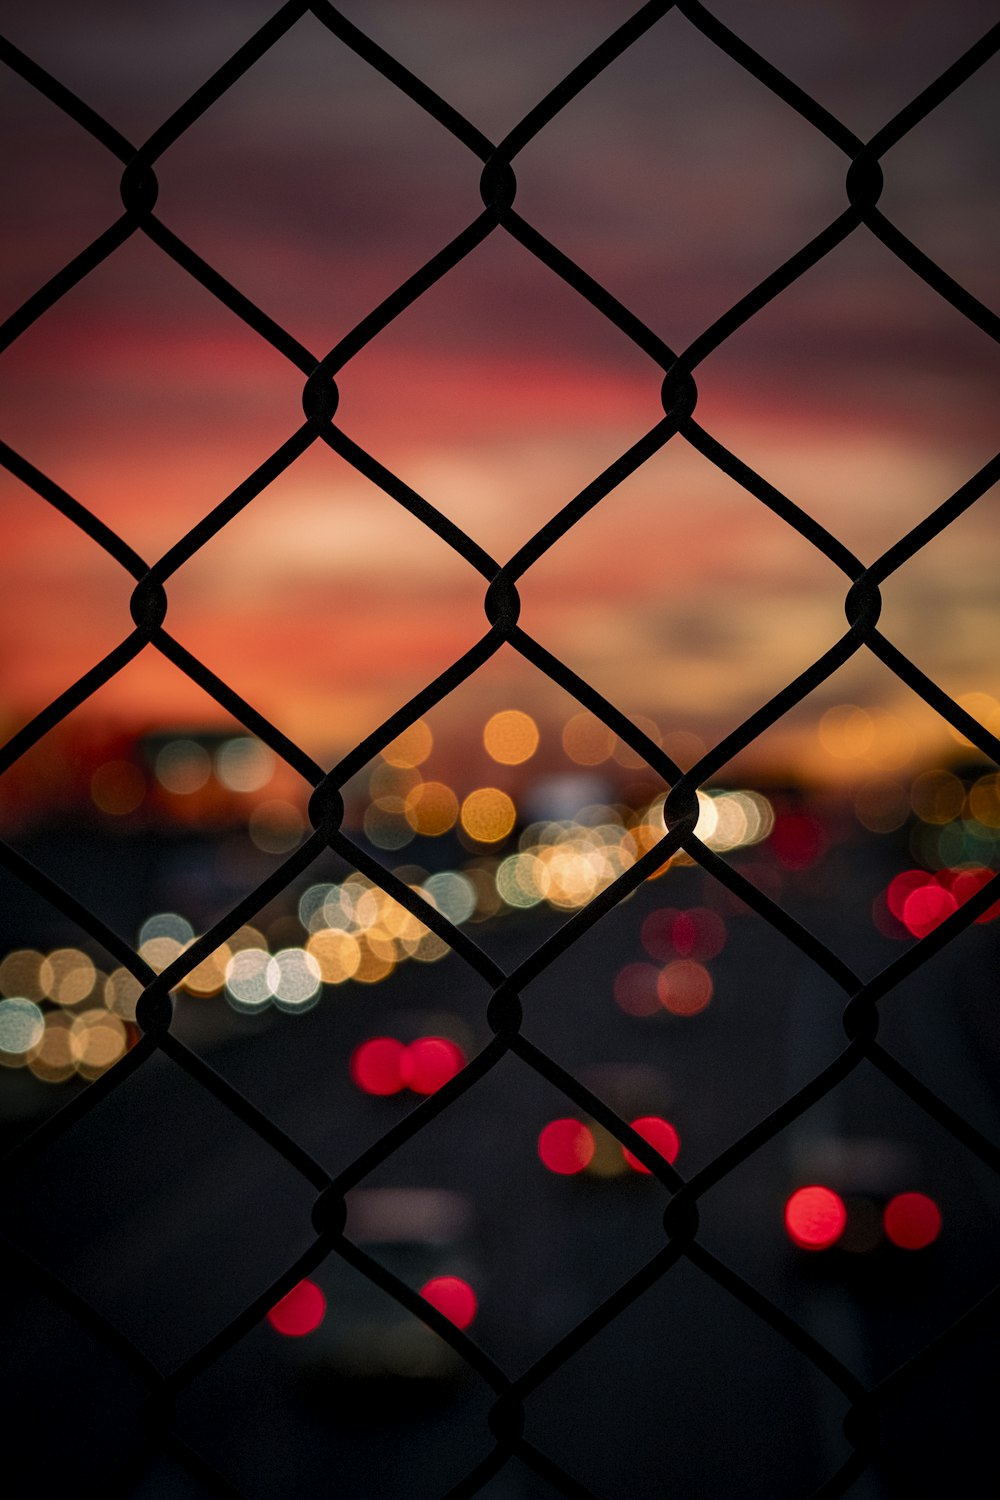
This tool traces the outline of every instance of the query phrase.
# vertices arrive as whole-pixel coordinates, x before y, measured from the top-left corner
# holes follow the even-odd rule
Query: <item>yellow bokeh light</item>
[[[369,804],[363,815],[363,826],[366,837],[376,847],[390,851],[405,847],[414,838],[414,829],[406,819],[406,803],[401,796],[386,795],[378,798]]]
[[[267,943],[262,933],[253,926],[245,925],[240,928],[227,939],[227,945],[232,954],[248,949],[267,950]]]
[[[941,826],[960,816],[965,798],[965,789],[961,780],[946,770],[933,770],[918,776],[911,787],[911,804],[916,815],[925,823]]]
[[[344,883],[343,894],[348,899],[352,922],[357,929],[363,931],[374,928],[379,924],[384,904],[387,898],[380,888],[369,884],[363,877],[355,877]]]
[[[371,985],[382,981],[392,973],[396,963],[396,953],[395,946],[391,939],[379,938],[371,933],[365,933],[358,938],[359,954],[359,963],[351,978],[358,982]]]
[[[406,796],[404,807],[406,820],[415,832],[428,836],[440,836],[452,828],[458,819],[459,807],[457,798],[453,790],[443,782],[429,781],[418,785]]]
[[[916,736],[908,723],[897,715],[886,710],[876,709],[872,714],[874,736],[868,759],[885,772],[899,770],[911,760],[917,748]]]
[[[414,767],[401,767],[379,760],[373,766],[368,777],[368,794],[372,801],[387,797],[398,797],[404,799],[423,779],[421,772]]]
[[[513,829],[516,818],[516,808],[511,798],[505,792],[493,787],[485,787],[474,790],[463,801],[461,811],[461,823],[464,830],[471,838],[481,843],[497,843],[507,837]]]
[[[570,718],[562,730],[562,744],[568,758],[581,765],[597,765],[609,759],[613,753],[616,745],[616,736],[602,723],[589,713],[581,712]]]
[[[411,768],[421,765],[429,756],[433,747],[433,737],[429,726],[421,719],[412,724],[380,752],[382,758],[392,766],[403,768]]]
[[[388,897],[380,915],[382,925],[387,933],[395,939],[417,941],[428,931],[427,927],[401,904]],[[418,894],[422,894],[418,887],[414,887]]]
[[[619,739],[615,744],[612,754],[617,763],[626,769],[644,769],[650,764],[647,758]],[[659,726],[650,718],[637,714],[631,714],[631,719],[636,728],[658,747],[662,744],[662,736]]]
[[[973,692],[956,697],[956,701],[971,717],[977,720],[995,737],[1000,737],[1000,704],[993,695],[982,692]],[[948,729],[953,738],[963,747],[968,747],[973,743],[949,724]]]
[[[75,1018],[69,1033],[70,1050],[80,1072],[86,1077],[96,1077],[114,1064],[124,1054],[127,1043],[127,1034],[124,1023],[118,1016],[103,1008],[87,1009]]]
[[[528,714],[519,710],[504,710],[491,716],[484,728],[483,735],[484,747],[491,758],[498,763],[510,765],[520,764],[530,759],[538,747],[539,733],[535,720]]]
[[[54,1084],[64,1082],[75,1074],[77,1066],[70,1039],[75,1019],[63,1012],[49,1012],[46,1018],[45,1031],[41,1039],[28,1055],[28,1065],[31,1072],[41,1081]]]
[[[324,928],[312,934],[306,942],[306,952],[317,962],[323,983],[333,985],[340,984],[355,976],[361,964],[362,952],[359,942],[354,936],[340,929]]]
[[[661,817],[657,822],[638,821],[623,835],[621,843],[622,852],[629,864],[633,863],[657,844],[664,836],[666,830]]]
[[[822,715],[818,727],[818,736],[823,749],[834,758],[853,759],[865,756],[871,747],[875,736],[875,726],[871,716],[864,708],[851,704],[842,704],[829,709]]]
[[[141,944],[138,951],[141,958],[157,973],[161,973],[180,956],[187,944],[170,935],[161,935],[149,938]]]
[[[910,814],[910,799],[906,789],[901,783],[892,779],[881,779],[866,782],[855,791],[854,798],[855,813],[860,823],[872,832],[883,834],[894,832],[904,826]]]
[[[481,867],[466,867],[465,874],[473,885],[476,895],[476,907],[472,920],[484,920],[497,914],[502,908],[503,903],[496,886],[495,871]]]
[[[97,977],[95,966],[89,957],[81,951],[73,948],[55,949],[44,959],[39,972],[39,979],[44,994],[59,1004],[69,1006],[77,1004],[93,992]]]
[[[262,852],[274,854],[285,854],[299,844],[305,831],[305,822],[297,807],[285,799],[271,799],[257,805],[250,814],[248,829],[252,841]]]
[[[498,895],[505,904],[516,909],[528,909],[538,904],[543,899],[541,887],[541,863],[534,854],[528,851],[523,851],[502,861],[495,874],[495,884]]]
[[[588,1174],[604,1179],[619,1177],[627,1173],[629,1169],[620,1143],[603,1127],[593,1122],[588,1124],[594,1143],[594,1153],[586,1169]]]
[[[20,996],[37,1001],[47,997],[41,981],[41,968],[44,961],[42,953],[32,949],[20,949],[10,952],[0,963],[0,993],[7,996]]]
[[[675,730],[665,734],[663,738],[663,748],[666,754],[684,771],[688,770],[702,758],[706,751],[706,745],[698,735],[686,730]]]
[[[177,795],[186,796],[198,791],[206,785],[211,775],[212,763],[206,749],[196,741],[188,739],[178,739],[165,744],[157,754],[155,762],[155,774],[161,785],[168,791]]]
[[[605,871],[573,844],[567,843],[540,850],[537,861],[541,868],[537,870],[536,877],[542,896],[549,904],[558,909],[575,909],[587,903],[598,889]]]
[[[182,982],[181,987],[190,994],[196,996],[209,996],[221,993],[225,983],[227,968],[233,956],[233,952],[228,944],[223,944],[193,968]]]
[[[142,985],[126,968],[116,968],[106,979],[104,989],[104,1003],[107,1009],[127,1021],[135,1021],[136,1004],[142,992]]]
[[[979,824],[992,829],[1000,828],[1000,778],[995,774],[990,774],[979,779],[970,790],[968,798],[969,810],[972,816]]]
[[[451,950],[449,945],[435,933],[428,930],[410,950],[410,955],[414,960],[424,963],[431,963],[436,962],[447,956]]]
[[[240,793],[253,792],[261,789],[273,778],[276,765],[276,757],[269,747],[252,737],[240,736],[224,742],[216,752],[215,761],[216,773],[220,781],[227,789]]]

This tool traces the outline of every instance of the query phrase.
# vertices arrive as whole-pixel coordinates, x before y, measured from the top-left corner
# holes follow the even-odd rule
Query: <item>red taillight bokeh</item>
[[[279,1333],[291,1337],[301,1337],[312,1333],[322,1323],[326,1310],[326,1299],[321,1289],[312,1281],[305,1279],[299,1283],[267,1313],[267,1320]]]
[[[631,1122],[633,1129],[645,1140],[671,1165],[679,1153],[680,1143],[676,1129],[666,1120],[660,1117],[648,1116],[637,1118]],[[629,1149],[622,1147],[625,1162],[633,1169],[640,1174],[652,1175],[649,1168],[645,1165]]]
[[[475,1318],[478,1304],[474,1291],[466,1281],[454,1276],[441,1276],[430,1279],[421,1289],[420,1295],[450,1321],[460,1329],[466,1329]]]
[[[661,969],[657,981],[657,988],[661,1004],[669,1013],[680,1016],[690,1016],[698,1014],[706,1008],[712,999],[714,987],[710,973],[704,965],[692,959],[679,959],[668,963]]]
[[[662,908],[648,914],[641,926],[641,941],[646,951],[653,957],[664,961],[675,957],[690,958],[701,961],[716,957],[726,943],[726,929],[722,918],[710,908],[693,908],[686,910]]]
[[[893,1197],[886,1207],[883,1220],[887,1238],[898,1247],[910,1250],[924,1249],[939,1236],[942,1221],[941,1213],[933,1199],[919,1192],[906,1192]]]
[[[844,1230],[847,1218],[845,1203],[836,1192],[822,1185],[809,1185],[796,1190],[786,1202],[784,1214],[785,1226],[790,1238],[800,1248],[815,1251],[827,1249],[837,1242]]]
[[[405,1049],[399,1041],[390,1037],[375,1037],[365,1041],[353,1053],[350,1063],[350,1073],[354,1082],[363,1092],[378,1096],[389,1096],[399,1092],[404,1086],[401,1069]]]
[[[926,870],[908,869],[896,875],[890,882],[886,892],[886,903],[891,913],[898,921],[903,922],[904,906],[910,895],[927,885],[933,878]]]
[[[974,866],[950,870],[939,871],[938,879],[945,883],[960,906],[970,899],[976,892],[992,880],[995,872],[989,868],[978,866]],[[980,924],[996,920],[1000,913],[1000,900],[989,907],[974,920]]]
[[[353,1054],[350,1063],[350,1072],[353,1082],[364,1092],[379,1096],[391,1096],[406,1088],[425,1096],[434,1093],[460,1071],[466,1060],[461,1048],[455,1043],[443,1037],[422,1037],[407,1046],[392,1037],[373,1037],[360,1044]]]
[[[911,891],[904,900],[902,910],[902,921],[913,937],[922,938],[932,931],[958,908],[957,898],[930,876],[926,883]]]
[[[662,1004],[658,992],[659,968],[649,963],[639,962],[626,965],[616,973],[613,986],[614,999],[619,1008],[627,1015],[644,1017],[662,1013]]]
[[[885,903],[892,914],[913,937],[924,938],[993,878],[993,872],[985,867],[971,866],[952,869],[944,868],[934,873],[913,869],[902,872],[891,881],[885,893]],[[1000,902],[996,902],[976,918],[978,924],[995,920],[1000,913]]]
[[[817,818],[807,813],[787,812],[778,815],[768,841],[771,850],[782,865],[789,870],[798,871],[808,869],[818,861],[825,851],[826,839],[822,826]]]
[[[443,1037],[430,1036],[417,1039],[404,1049],[400,1062],[400,1075],[403,1085],[424,1096],[434,1093],[459,1072],[465,1064],[465,1056],[457,1044]]]
[[[573,1175],[586,1169],[594,1155],[595,1143],[592,1132],[582,1121],[570,1118],[560,1118],[552,1121],[543,1128],[538,1139],[538,1153],[542,1162],[550,1171],[562,1175]]]

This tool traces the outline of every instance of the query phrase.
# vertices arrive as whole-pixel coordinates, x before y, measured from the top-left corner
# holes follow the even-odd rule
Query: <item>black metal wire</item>
[[[159,975],[82,903],[14,850],[0,844],[0,864],[111,952],[144,986],[137,1012],[143,1039],[116,1065],[40,1127],[7,1157],[8,1170],[44,1151],[160,1052],[287,1161],[316,1189],[311,1245],[224,1328],[179,1366],[165,1372],[64,1281],[5,1238],[0,1253],[70,1313],[140,1378],[149,1392],[144,1437],[116,1474],[106,1476],[93,1493],[125,1495],[156,1451],[166,1451],[215,1495],[239,1496],[236,1487],[171,1432],[174,1397],[251,1330],[269,1308],[333,1251],[437,1332],[497,1396],[489,1420],[492,1451],[447,1494],[453,1500],[476,1495],[515,1456],[565,1496],[589,1496],[591,1491],[523,1437],[525,1402],[577,1352],[683,1258],[770,1327],[841,1394],[852,1455],[814,1493],[831,1499],[844,1493],[876,1453],[878,1408],[1000,1306],[1000,1286],[871,1391],[795,1321],[698,1242],[698,1202],[709,1190],[867,1061],[978,1159],[1000,1173],[1000,1150],[878,1042],[878,1002],[955,938],[1000,896],[1000,875],[867,985],[829,947],[696,838],[697,789],[861,649],[869,651],[985,755],[1000,764],[1000,742],[877,630],[881,584],[979,499],[1000,475],[998,456],[869,566],[694,420],[697,366],[843,240],[864,229],[987,337],[998,341],[1000,321],[879,211],[883,156],[1000,49],[996,25],[865,143],[696,0],[651,0],[603,40],[497,144],[325,0],[289,0],[138,147],[17,47],[0,37],[0,60],[121,161],[123,213],[0,326],[1,351],[137,232],[149,240],[304,375],[302,426],[153,565],[27,459],[0,443],[0,463],[98,545],[133,578],[132,627],[119,644],[0,749],[0,774],[145,649],[161,653],[312,785],[311,834],[277,869]],[[708,327],[680,354],[515,210],[514,159],[565,105],[673,10],[844,154],[847,208]],[[294,26],[317,24],[416,104],[478,160],[483,211],[321,357],[314,355],[157,217],[156,162]],[[848,630],[819,657],[685,772],[614,704],[521,628],[517,581],[581,519],[666,444],[680,438],[798,533],[845,575]],[[338,426],[335,376],[397,317],[497,230],[510,235],[647,355],[660,382],[664,417],[548,521],[503,565]],[[480,669],[506,643],[600,719],[664,779],[667,831],[634,865],[509,972],[354,843],[341,828],[344,784],[396,735]],[[487,581],[483,637],[327,771],[164,629],[170,578],[316,441],[322,441],[447,544]],[[844,991],[846,1044],[813,1078],[687,1181],[601,1098],[522,1034],[521,992],[680,848],[731,891]],[[494,1039],[457,1075],[334,1177],[172,1033],[171,988],[327,849],[332,849],[437,933],[492,990],[485,1014]],[[469,1338],[345,1236],[345,1194],[473,1088],[510,1053],[610,1131],[669,1190],[664,1248],[514,1381]]]

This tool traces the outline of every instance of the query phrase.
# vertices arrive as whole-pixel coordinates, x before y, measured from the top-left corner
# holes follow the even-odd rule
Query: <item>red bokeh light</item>
[[[267,1320],[279,1333],[291,1337],[301,1337],[313,1332],[323,1321],[327,1306],[324,1292],[313,1282],[307,1279],[300,1282],[267,1313]]]
[[[540,1133],[537,1148],[540,1159],[549,1170],[560,1175],[571,1175],[585,1170],[593,1157],[595,1149],[594,1137],[588,1127],[581,1121],[569,1118],[561,1118],[549,1122]]]
[[[709,972],[702,964],[690,959],[680,959],[665,965],[658,976],[658,992],[662,1006],[670,1013],[681,1016],[695,1015],[706,1008],[712,998],[714,986]]]
[[[886,903],[892,915],[902,922],[905,904],[910,895],[933,881],[933,877],[925,870],[909,869],[895,876],[890,882],[886,892]]]
[[[401,1071],[403,1057],[406,1050],[398,1040],[388,1037],[375,1037],[365,1041],[354,1052],[350,1061],[350,1072],[353,1082],[364,1092],[379,1096],[387,1096],[397,1093],[405,1086]]]
[[[924,937],[968,900],[992,878],[993,872],[985,867],[973,867],[940,870],[935,874],[915,869],[906,870],[893,878],[885,892],[885,903],[891,913],[910,935],[919,938]],[[975,919],[980,923],[995,920],[1000,914],[1000,900]],[[879,917],[876,903],[873,914],[877,926],[891,936],[897,935]]]
[[[632,1128],[658,1152],[668,1163],[673,1164],[679,1152],[680,1142],[676,1129],[666,1120],[660,1117],[649,1116],[635,1119],[631,1122]],[[626,1163],[636,1172],[647,1175],[652,1175],[649,1168],[645,1165],[629,1149],[622,1147]]]
[[[778,815],[769,838],[769,846],[780,863],[788,869],[803,870],[815,864],[825,850],[826,840],[822,826],[816,817],[806,813],[784,813]]]
[[[643,946],[652,957],[662,960],[678,957],[705,960],[715,957],[724,947],[726,940],[726,928],[723,919],[712,909],[700,907],[682,911],[669,908],[662,908],[650,913],[643,921],[640,934]]]
[[[460,1329],[466,1329],[475,1318],[478,1305],[474,1291],[465,1280],[452,1276],[441,1276],[430,1279],[421,1289],[420,1295],[450,1321]]]
[[[839,1195],[825,1186],[809,1185],[796,1190],[786,1202],[784,1216],[786,1229],[793,1242],[801,1248],[814,1251],[824,1250],[836,1243],[845,1228],[847,1216],[845,1205]]]
[[[938,879],[944,881],[947,876],[947,886],[960,907],[992,879],[994,872],[986,867],[972,867],[939,872]],[[1000,901],[996,901],[975,919],[978,924],[995,920],[1000,914]]]
[[[930,1245],[939,1235],[942,1221],[941,1213],[933,1199],[919,1192],[907,1192],[895,1196],[887,1205],[884,1214],[884,1224],[886,1235],[892,1243],[903,1249],[918,1250]]]
[[[957,909],[958,904],[954,896],[934,879],[929,878],[927,883],[911,891],[903,903],[902,919],[909,932],[916,938],[922,938],[932,931]]]
[[[662,1012],[657,986],[659,969],[653,965],[639,962],[626,965],[615,975],[613,990],[615,1002],[625,1014],[635,1016],[648,1016]]]
[[[893,914],[889,906],[887,898],[887,892],[880,892],[874,897],[871,909],[873,926],[884,936],[896,940],[905,940],[909,935],[901,919]]]
[[[459,1072],[465,1064],[465,1056],[457,1044],[443,1037],[430,1036],[419,1038],[404,1049],[399,1061],[399,1073],[402,1084],[420,1095],[433,1094]]]

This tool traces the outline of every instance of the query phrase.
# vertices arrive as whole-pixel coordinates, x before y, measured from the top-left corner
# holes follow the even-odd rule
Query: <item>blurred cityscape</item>
[[[487,929],[541,907],[554,916],[582,909],[664,835],[664,784],[639,755],[583,710],[544,733],[526,711],[512,707],[491,715],[461,768],[437,749],[430,725],[420,719],[346,786],[346,829],[362,848],[456,925]],[[107,891],[102,917],[159,973],[302,842],[307,832],[307,783],[260,741],[246,734],[182,728],[137,736],[79,733],[62,725],[0,782],[6,835],[56,877],[86,861],[88,886]],[[902,720],[845,703],[825,711],[816,729],[819,745],[841,777],[822,789],[775,777],[752,788],[712,784],[699,793],[698,837],[781,903],[805,877],[836,902],[839,859],[881,841],[891,875],[871,896],[869,926],[893,943],[923,937],[987,881],[996,866],[1000,824],[1000,779],[958,735],[949,761],[907,776],[914,748]],[[450,954],[447,943],[363,874],[352,870],[337,879],[299,880],[186,976],[181,991],[239,1014],[308,1011],[330,986],[382,984],[406,963],[437,964]],[[0,1062],[50,1084],[97,1076],[132,1044],[138,981],[87,942],[54,946],[65,920],[35,913],[20,932],[17,900],[9,898],[0,984]],[[695,1015],[712,1000],[710,962],[725,944],[725,924],[711,909],[674,910],[675,872],[695,862],[680,850],[656,873],[665,907],[642,929],[640,953],[615,976],[614,1002],[626,1015]],[[668,734],[664,748],[684,768],[705,751],[695,735]],[[1000,706],[982,693],[966,704],[989,722]],[[643,731],[664,744],[659,726],[641,717]]]
[[[375,883],[328,852],[191,971],[175,992],[175,1033],[332,1168],[342,1165],[455,1075],[489,1042],[485,987],[449,946]],[[526,1030],[689,1176],[840,1051],[842,994],[682,851],[525,990]],[[514,1369],[533,1359],[653,1252],[662,1188],[602,1126],[522,1069],[498,1090],[486,1082],[352,1192],[350,1233],[368,1253]],[[989,1273],[983,1222],[1000,1223],[1000,1194],[975,1160],[956,1162],[954,1142],[877,1080],[852,1078],[710,1195],[720,1206],[703,1235],[868,1380],[911,1350],[914,1323],[929,1337]],[[346,829],[357,845],[511,969],[662,837],[664,786],[650,768],[586,712],[548,726],[513,706],[490,715],[461,763],[441,752],[429,721],[417,721],[346,787]],[[184,726],[139,735],[54,732],[5,778],[7,840],[88,905],[160,972],[295,849],[306,835],[306,784],[254,736]],[[918,771],[900,724],[845,703],[823,713],[815,735],[834,772],[822,787],[776,775],[702,790],[698,837],[868,977],[936,926],[992,876],[1000,830],[1000,780],[957,736],[950,756]],[[166,1163],[155,1112],[139,1126],[125,1106],[101,1105],[96,1166],[70,1145],[41,1181],[24,1172],[9,1201],[30,1247],[169,1365],[285,1265],[298,1235],[288,1182],[146,1068],[143,1099],[171,1120],[166,1139],[189,1165],[183,1182]],[[439,1495],[431,1474],[469,1459],[481,1391],[443,1341],[334,1256],[272,1308],[265,1327],[281,1422],[292,1426],[304,1475],[322,1466],[332,1441],[362,1493]],[[138,981],[65,918],[5,875],[0,966],[0,1123],[11,1143],[120,1060],[135,1043]],[[918,979],[920,1026],[893,1033],[907,1006],[889,1012],[883,1032],[925,1080],[987,1127],[995,1104],[987,1073],[1000,1052],[992,1002],[998,904]],[[780,1400],[785,1422],[805,1424],[809,1440],[773,1449],[758,1435],[767,1482],[746,1494],[796,1495],[844,1458],[835,1401],[806,1382],[792,1355],[743,1327],[738,1361],[753,1357],[759,1385],[721,1420],[715,1404],[689,1416],[689,1452],[678,1472],[721,1484],[761,1401]],[[715,1380],[726,1317],[696,1289],[666,1277],[665,1329],[696,1319],[712,1330],[696,1379]],[[218,1306],[187,1286],[198,1266],[217,1279],[215,1258],[249,1204],[261,1222]],[[858,1496],[893,1496],[941,1457],[932,1440],[914,1446],[908,1409],[902,1453],[870,1473]],[[192,1433],[227,1473],[238,1471],[243,1417],[212,1424],[217,1399],[201,1385]],[[973,1449],[986,1440],[970,1392],[984,1372],[974,1356],[946,1392],[931,1389]],[[642,1337],[627,1317],[600,1344],[606,1369],[621,1379]],[[632,1453],[632,1492],[652,1498],[665,1457],[645,1438]],[[684,766],[705,747],[642,719],[642,728]],[[548,1412],[546,1443],[565,1446],[573,1401]],[[628,1394],[630,1422],[651,1421],[655,1386]],[[545,1485],[526,1476],[506,1479],[500,1495],[541,1496]],[[224,1365],[233,1379],[261,1351],[249,1338]],[[164,1171],[136,1181],[133,1154],[153,1151]],[[607,1440],[598,1424],[582,1452],[593,1469]],[[70,1444],[53,1471],[69,1479],[82,1459]],[[181,1493],[154,1470],[142,1496]],[[102,1438],[85,1465],[115,1461]],[[102,1228],[108,1192],[122,1228]],[[373,1443],[385,1465],[372,1480]],[[164,1321],[165,1297],[183,1308]],[[66,1250],[63,1212],[75,1227]]]

